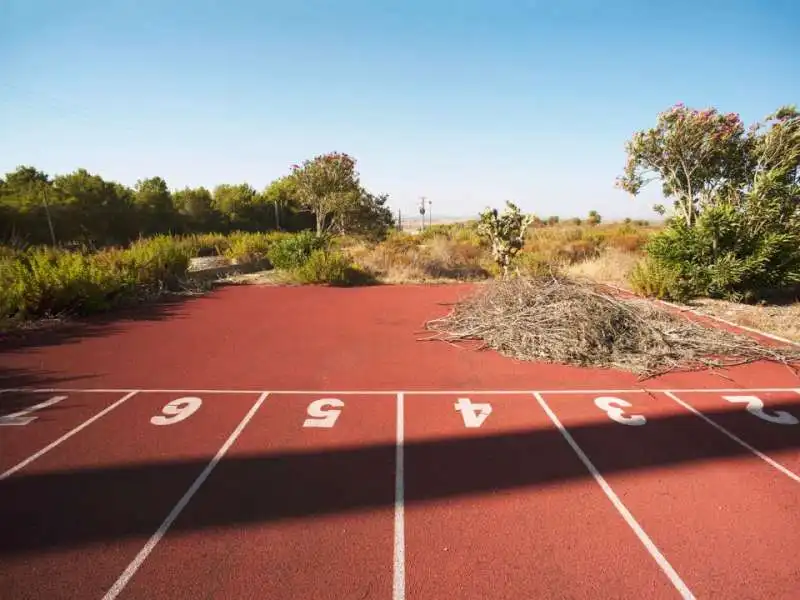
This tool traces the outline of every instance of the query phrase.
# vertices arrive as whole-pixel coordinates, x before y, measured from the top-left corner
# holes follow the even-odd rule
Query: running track
[[[756,365],[712,373],[674,374],[642,382],[625,373],[516,362],[494,354],[418,340],[423,320],[442,315],[467,286],[351,289],[232,287],[205,297],[0,343],[0,590],[1,598],[383,598],[771,598],[800,598],[800,380],[784,366]]]

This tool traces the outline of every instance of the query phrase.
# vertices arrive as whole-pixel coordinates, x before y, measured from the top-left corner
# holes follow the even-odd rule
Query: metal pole
[[[56,239],[54,231],[54,227],[52,221],[47,200],[47,190],[46,185],[43,189],[43,202],[50,231],[52,244],[55,248],[56,244]]]

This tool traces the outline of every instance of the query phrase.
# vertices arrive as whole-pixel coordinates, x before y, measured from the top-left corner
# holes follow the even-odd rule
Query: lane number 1
[[[479,428],[485,421],[492,412],[492,407],[490,403],[474,403],[468,398],[459,398],[457,402],[454,404],[455,410],[461,413],[465,426],[469,428]]]
[[[27,425],[36,419],[38,416],[31,416],[30,413],[49,407],[67,398],[67,396],[54,396],[47,400],[26,409],[4,416],[0,417],[0,426],[22,426]]]
[[[303,427],[316,428],[332,428],[335,424],[341,413],[341,407],[345,406],[342,400],[335,398],[323,398],[310,403],[307,409],[308,418],[303,422]]]
[[[599,397],[594,400],[595,405],[602,410],[606,412],[609,418],[614,421],[621,424],[631,426],[640,426],[645,425],[647,421],[645,416],[640,414],[632,415],[626,415],[623,407],[631,407],[632,404],[624,400],[613,397]]]
[[[785,411],[776,411],[772,414],[767,413],[764,409],[765,407],[763,401],[755,396],[721,396],[726,400],[733,403],[745,403],[747,411],[755,416],[771,423],[783,425],[797,425],[800,421],[797,417]]]

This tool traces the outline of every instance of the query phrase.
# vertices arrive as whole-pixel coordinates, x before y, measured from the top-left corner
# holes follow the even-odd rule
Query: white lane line
[[[661,569],[665,573],[681,596],[686,600],[695,598],[691,591],[625,506],[607,482],[548,405],[540,393],[534,391],[533,395],[541,407],[568,443],[628,525],[634,532]]]
[[[629,388],[607,389],[544,389],[534,390],[530,388],[522,390],[343,390],[336,391],[326,390],[270,390],[269,393],[274,400],[274,395],[364,395],[395,396],[399,393],[409,396],[417,395],[529,395],[534,392],[547,395],[569,394],[659,393],[673,392],[684,393],[711,393],[764,392],[788,392],[795,391],[795,387],[755,387],[753,388]],[[185,394],[260,394],[266,391],[262,389],[161,389],[97,388],[93,389],[77,388],[9,388],[0,390],[0,393],[10,392],[19,393],[125,393],[134,391],[142,393]]]
[[[397,393],[396,437],[396,453],[395,458],[396,466],[395,489],[394,543],[394,567],[393,590],[393,600],[405,600],[405,550],[404,527],[404,393]]]
[[[0,481],[4,480],[39,458],[62,443],[78,433],[108,413],[125,402],[138,392],[134,390],[126,394],[121,398],[101,411],[46,446],[37,452],[1,474],[0,475]]]
[[[245,428],[269,394],[268,392],[263,392],[259,397],[249,411],[209,463],[196,479],[188,490],[173,508],[161,525],[105,595],[103,600],[111,600],[117,597],[122,591],[148,556],[164,536],[172,524],[186,506]]]
[[[679,398],[673,392],[665,392],[666,396],[704,420],[709,424],[725,435],[751,452],[758,457],[796,482],[800,484],[800,476],[752,446],[724,427],[720,425],[707,416]]]

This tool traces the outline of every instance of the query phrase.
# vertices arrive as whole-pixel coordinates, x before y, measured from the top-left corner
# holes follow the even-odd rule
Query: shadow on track
[[[131,322],[146,321],[160,321],[184,318],[190,304],[200,298],[214,298],[211,293],[200,296],[166,296],[154,301],[134,306],[114,309],[108,312],[84,317],[71,318],[63,321],[43,322],[36,326],[0,332],[0,369],[4,353],[12,353],[23,349],[52,346],[75,342],[85,339],[110,336],[120,331],[120,325]]]
[[[189,460],[54,473],[20,473],[0,482],[0,513],[4,522],[0,545],[0,555],[15,555],[135,537],[148,538],[207,464],[207,460]],[[394,499],[394,444],[338,449],[334,451],[238,456],[229,456],[221,462],[170,530],[176,532],[248,525],[374,508],[392,510]],[[540,486],[566,484],[590,476],[555,427],[490,436],[412,441],[405,445],[406,504]],[[685,467],[701,462],[720,461],[751,453],[690,413],[649,420],[647,427],[622,429],[616,423],[589,423],[569,429],[580,445],[606,449],[589,454],[603,474]],[[746,412],[705,413],[714,420],[736,430],[749,427],[749,441],[765,452],[800,449],[800,427],[777,430]],[[786,410],[800,416],[800,397],[787,395],[772,410]]]

